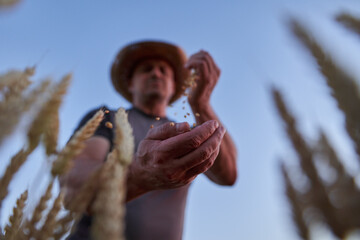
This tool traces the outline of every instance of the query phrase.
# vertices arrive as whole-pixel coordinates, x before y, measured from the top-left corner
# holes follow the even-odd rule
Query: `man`
[[[117,56],[112,66],[111,73],[112,81],[115,88],[121,95],[134,105],[128,112],[128,119],[133,128],[135,140],[135,157],[129,168],[127,180],[126,215],[126,236],[127,240],[140,239],[182,239],[184,212],[189,185],[199,174],[204,173],[212,181],[221,185],[233,185],[236,179],[236,149],[229,135],[225,133],[225,129],[220,123],[210,104],[210,97],[220,75],[220,71],[211,57],[207,52],[201,51],[193,55],[187,60],[183,51],[177,46],[162,42],[138,42],[129,45],[122,49]],[[106,118],[93,137],[87,141],[85,150],[76,157],[74,167],[62,182],[66,182],[68,198],[73,196],[90,174],[100,167],[112,147],[113,130],[106,127],[105,122],[112,121],[113,111],[106,115]],[[196,115],[197,127],[192,130],[187,122],[170,124],[166,116],[166,110],[167,106],[178,99],[184,92],[184,82],[188,78],[190,69],[195,69],[198,76],[197,85],[191,92],[188,99],[192,110]],[[87,216],[82,219],[76,232],[70,239],[88,239],[91,216]],[[96,111],[91,111],[82,121],[79,127],[87,121]]]

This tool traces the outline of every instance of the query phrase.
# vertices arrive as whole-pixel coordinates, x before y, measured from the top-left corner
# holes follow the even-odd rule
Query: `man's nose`
[[[159,67],[154,67],[151,72],[151,76],[153,76],[159,78],[162,76],[162,73]]]

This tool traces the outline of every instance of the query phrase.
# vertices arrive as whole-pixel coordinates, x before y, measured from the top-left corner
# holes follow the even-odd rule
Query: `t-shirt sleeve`
[[[96,130],[94,134],[94,136],[102,136],[109,140],[110,142],[111,147],[112,149],[113,141],[113,135],[114,137],[113,129],[106,126],[106,123],[109,122],[112,124],[114,123],[114,113],[113,111],[109,111],[109,113],[104,113],[104,118],[97,129]],[[102,106],[102,107],[97,108],[90,111],[82,118],[76,129],[75,129],[73,134],[87,123],[87,121],[91,119],[96,113],[98,110],[102,109],[103,111],[108,110],[109,110],[106,106]]]

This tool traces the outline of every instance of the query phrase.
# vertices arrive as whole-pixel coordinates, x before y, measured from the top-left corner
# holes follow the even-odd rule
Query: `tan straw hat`
[[[132,103],[132,96],[128,89],[128,85],[133,71],[136,66],[140,61],[151,58],[159,58],[165,60],[173,67],[176,86],[175,94],[171,99],[169,103],[172,103],[180,97],[184,91],[183,86],[184,81],[189,75],[189,71],[184,66],[187,59],[186,55],[182,49],[175,45],[163,42],[153,41],[142,41],[129,44],[120,50],[113,63],[111,69],[111,76],[112,82],[116,90],[126,99]]]

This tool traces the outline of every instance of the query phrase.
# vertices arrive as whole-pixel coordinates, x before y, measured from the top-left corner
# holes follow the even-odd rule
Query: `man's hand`
[[[149,130],[147,135],[144,140],[140,142],[138,149],[133,162],[129,168],[130,180],[145,191],[174,188],[186,185],[192,181],[199,174],[207,171],[213,164],[219,152],[219,148],[223,137],[225,133],[225,129],[219,125],[217,121],[210,120],[192,130],[188,123],[179,123],[173,124],[167,123]]]
[[[197,53],[193,54],[185,65],[186,68],[191,69],[195,69],[198,76],[196,83],[197,85],[192,91],[189,97],[189,101],[190,105],[197,104],[209,104],[211,94],[219,78],[220,74],[220,70],[209,53],[201,50]]]

